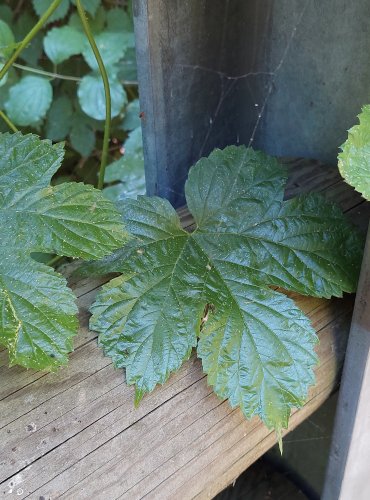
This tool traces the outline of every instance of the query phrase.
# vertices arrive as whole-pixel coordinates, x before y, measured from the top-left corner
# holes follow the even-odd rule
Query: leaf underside
[[[348,138],[342,147],[342,151],[338,157],[338,164],[340,172],[344,179],[359,192],[366,200],[370,201],[370,104],[363,107],[361,114],[359,116],[360,123],[349,129]]]
[[[49,253],[84,259],[100,258],[122,245],[126,239],[120,216],[111,203],[103,198],[100,192],[87,185],[72,183],[61,184],[54,187],[50,186],[51,177],[59,167],[64,155],[63,144],[52,145],[49,141],[42,141],[36,135],[0,134],[0,224],[1,228],[0,251],[0,343],[8,349],[11,364],[19,364],[28,368],[53,370],[67,362],[67,355],[72,349],[72,339],[77,329],[76,307],[73,293],[67,288],[65,279],[51,268],[32,259],[30,253],[35,252]]]
[[[277,161],[251,149],[231,146],[222,151],[216,150],[207,158],[203,158],[191,169],[186,186],[187,205],[196,222],[196,230],[190,235],[181,228],[178,215],[167,201],[157,198],[140,197],[136,200],[124,200],[120,203],[126,226],[134,237],[127,245],[105,260],[87,266],[86,270],[98,272],[117,272],[122,273],[103,288],[92,308],[91,328],[100,333],[99,341],[116,366],[125,369],[127,382],[136,386],[136,401],[159,384],[163,384],[171,373],[178,369],[196,346],[209,382],[219,397],[228,398],[232,407],[240,407],[247,418],[258,415],[269,428],[280,429],[287,426],[291,408],[304,404],[308,389],[314,382],[313,368],[318,360],[314,350],[317,337],[308,319],[292,300],[270,287],[282,287],[287,290],[319,297],[341,296],[343,291],[354,291],[359,270],[361,239],[344,219],[340,210],[317,195],[305,195],[283,202],[286,173]]]

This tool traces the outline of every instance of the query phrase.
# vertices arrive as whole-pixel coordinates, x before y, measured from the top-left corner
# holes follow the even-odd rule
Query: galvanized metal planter
[[[148,193],[166,197],[176,206],[184,204],[183,187],[189,167],[202,155],[206,155],[214,148],[238,143],[251,144],[272,154],[316,158],[334,162],[339,145],[344,141],[347,129],[353,124],[362,104],[368,101],[370,74],[369,53],[370,41],[369,0],[350,2],[343,0],[140,0],[134,0],[134,8],[141,105],[143,113],[143,122]]]

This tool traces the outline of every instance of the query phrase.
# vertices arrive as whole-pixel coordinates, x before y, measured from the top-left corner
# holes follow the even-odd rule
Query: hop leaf
[[[342,151],[338,157],[339,161],[338,166],[341,174],[347,182],[363,195],[370,202],[370,104],[363,107],[362,112],[359,116],[360,123],[349,130],[348,138],[342,147]]]
[[[72,339],[77,330],[76,308],[72,292],[67,288],[64,278],[45,265],[35,261],[30,257],[31,252],[41,252],[90,259],[99,258],[109,253],[124,242],[126,236],[123,230],[120,216],[111,203],[105,200],[99,191],[83,184],[65,183],[51,188],[50,179],[60,165],[64,154],[62,144],[52,146],[49,141],[41,141],[36,135],[0,134],[0,220],[1,230],[0,253],[0,343],[8,349],[11,364],[20,364],[28,368],[52,370],[67,362],[67,354],[72,350]]]
[[[251,149],[231,146],[222,151],[218,149],[191,169],[186,186],[186,195],[188,206],[196,221],[196,229],[191,235],[182,230],[176,212],[167,201],[156,198],[139,197],[137,201],[125,199],[121,204],[127,227],[136,238],[107,260],[96,264],[95,270],[122,272],[120,276],[104,287],[92,309],[91,327],[100,334],[100,343],[117,367],[125,367],[127,383],[136,385],[136,401],[160,384],[188,358],[199,337],[198,350],[210,383],[219,397],[228,399],[233,407],[239,406],[247,418],[258,415],[267,426],[278,431],[287,426],[291,408],[302,405],[314,380],[313,367],[316,362],[314,347],[317,339],[308,319],[286,295],[271,289],[273,285],[300,293],[324,297],[341,296],[342,291],[354,291],[360,264],[361,240],[345,221],[339,209],[316,195],[307,195],[283,202],[286,173],[277,161]]]

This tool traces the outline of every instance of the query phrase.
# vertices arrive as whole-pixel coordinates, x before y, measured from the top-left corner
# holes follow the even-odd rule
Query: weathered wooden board
[[[109,359],[104,357],[96,342],[96,335],[88,330],[88,308],[104,278],[75,280],[70,282],[78,298],[81,326],[68,367],[55,374],[26,371],[17,367],[7,368],[6,351],[0,353],[0,497],[43,499],[51,498],[90,499],[125,498],[129,499],[210,498],[219,492],[276,442],[274,436],[255,418],[247,423],[239,410],[231,410],[227,402],[220,401],[208,386],[199,362],[193,357],[162,387],[145,397],[138,409],[133,407],[133,388],[125,385],[123,372],[113,369]],[[290,294],[310,317],[320,337],[318,351],[320,363],[316,370],[317,384],[312,388],[306,406],[292,415],[290,430],[319,407],[336,385],[345,349],[353,303],[353,298],[322,300]],[[289,195],[313,188],[336,200],[356,223],[365,228],[370,214],[369,204],[363,204],[360,196],[339,180],[335,170],[317,163],[302,162],[295,163],[290,183]],[[184,226],[188,227],[192,222],[186,211],[181,210]]]
[[[370,496],[370,484],[369,480],[370,464],[370,323],[370,225],[368,234],[361,274],[354,310],[339,399],[332,445],[323,497],[324,500],[344,500],[352,498],[359,500],[368,500]]]

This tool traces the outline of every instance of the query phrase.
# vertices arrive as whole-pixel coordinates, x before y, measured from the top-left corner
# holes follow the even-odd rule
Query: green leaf
[[[95,133],[90,124],[87,118],[81,114],[77,114],[74,118],[72,123],[72,127],[70,133],[70,141],[73,148],[80,154],[84,157],[88,157],[92,152],[95,146],[96,138]]]
[[[77,330],[76,308],[72,292],[67,288],[65,279],[50,268],[33,260],[30,255],[35,252],[49,253],[87,259],[99,258],[121,245],[126,239],[120,220],[120,216],[111,203],[105,200],[99,191],[90,186],[72,183],[61,184],[55,187],[50,186],[50,179],[60,165],[64,155],[63,146],[59,144],[54,146],[48,141],[41,141],[36,135],[0,134],[0,220],[1,230],[0,253],[0,343],[8,349],[11,364],[20,364],[28,368],[53,370],[67,362],[67,355],[72,349],[72,339]]]
[[[121,127],[124,130],[133,130],[141,126],[140,111],[140,106],[139,99],[135,99],[128,104],[125,111],[125,115]]]
[[[47,24],[57,21],[65,17],[68,12],[70,4],[69,0],[63,0],[59,6],[50,17],[47,21]],[[38,16],[41,17],[50,5],[50,0],[31,0],[35,11]]]
[[[14,49],[15,39],[12,31],[6,22],[0,19],[0,57],[7,59],[12,53]]]
[[[99,6],[94,17],[92,17],[88,12],[87,16],[89,23],[90,28],[94,35],[99,34],[105,27],[106,15],[106,11],[103,6]],[[83,28],[78,12],[73,12],[69,18],[68,25],[73,27],[83,32]]]
[[[11,121],[17,125],[23,126],[34,125],[44,118],[51,104],[53,92],[51,84],[47,79],[37,76],[25,76],[15,85],[9,90],[9,97],[5,104],[6,111]]]
[[[39,60],[42,55],[43,51],[43,33],[39,32],[28,45],[21,53],[19,57],[30,66],[37,66]],[[30,11],[26,11],[21,13],[15,22],[14,29],[15,36],[17,41],[20,42],[33,27],[37,23],[37,19]]]
[[[118,62],[124,55],[128,48],[134,47],[134,37],[133,33],[111,32],[104,31],[95,37],[95,41],[105,65],[109,67]],[[83,52],[83,55],[87,63],[92,70],[98,70],[98,65],[93,52],[87,40],[85,42],[85,48]]]
[[[82,5],[85,10],[93,17],[95,16],[98,9],[101,3],[101,0],[82,0]],[[73,5],[76,5],[76,0],[72,0]]]
[[[123,31],[129,32],[133,32],[134,27],[133,26],[133,21],[127,12],[122,8],[116,7],[108,10],[106,19],[107,25],[107,30],[110,32],[125,32]]]
[[[135,197],[146,193],[142,136],[141,126],[130,133],[124,145],[124,155],[118,160],[107,166],[105,176],[105,181],[107,184],[117,182],[118,184],[106,187],[102,193],[110,200],[115,201],[124,197]]]
[[[222,151],[217,150],[191,168],[186,187],[187,203],[197,223],[195,232],[189,234],[182,230],[177,214],[167,201],[156,198],[140,197],[136,200],[124,199],[120,204],[126,226],[134,237],[127,246],[105,260],[86,266],[89,271],[123,273],[103,288],[92,308],[91,328],[99,332],[99,341],[116,366],[126,368],[127,383],[136,385],[136,401],[175,371],[189,355],[199,336],[198,354],[201,358],[210,383],[219,397],[228,398],[232,407],[239,406],[247,418],[258,415],[267,426],[278,431],[287,426],[291,408],[303,406],[309,386],[314,383],[313,368],[316,362],[314,347],[317,339],[308,319],[287,296],[270,288],[275,284],[291,291],[325,297],[355,290],[360,265],[362,240],[345,220],[340,210],[317,195],[307,195],[283,202],[286,173],[277,161],[251,149],[231,146]]]
[[[127,81],[136,82],[137,80],[137,69],[136,56],[136,52],[134,48],[130,48],[125,52],[124,59],[119,60],[118,66],[118,70],[117,77],[122,81],[129,80]]]
[[[46,118],[46,137],[54,141],[60,141],[65,139],[71,130],[73,113],[72,105],[70,99],[65,95],[61,95],[53,101]]]
[[[0,5],[0,19],[7,23],[7,24],[11,24],[12,23],[13,13],[11,9],[8,5]]]
[[[55,64],[59,64],[74,55],[80,54],[83,50],[85,45],[85,35],[73,27],[67,26],[63,26],[59,28],[57,27],[52,28],[46,35],[43,42],[45,52],[49,59]]]
[[[83,77],[78,89],[78,97],[81,108],[87,115],[97,120],[105,120],[105,95],[103,82],[100,76],[101,75],[89,74]],[[109,84],[110,82],[111,99],[112,103],[111,110],[112,117],[117,116],[127,101],[127,97],[125,91],[120,83],[115,78],[111,78]]]
[[[339,162],[338,164],[340,172],[348,184],[354,187],[357,191],[361,193],[363,197],[370,201],[370,104],[363,107],[361,114],[359,116],[360,123],[349,130],[348,138],[342,147],[342,151],[338,157]]]

